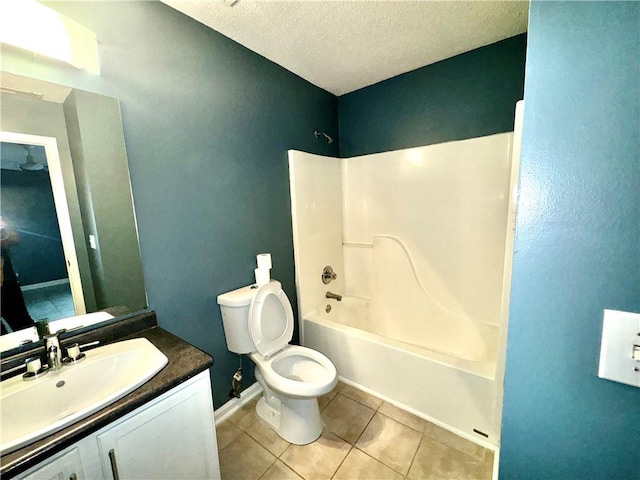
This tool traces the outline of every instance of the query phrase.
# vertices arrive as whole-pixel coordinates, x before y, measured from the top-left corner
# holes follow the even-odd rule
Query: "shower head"
[[[322,136],[326,139],[328,144],[330,144],[333,142],[333,138],[326,133],[324,132],[320,132],[316,130],[314,133],[316,138],[318,138]]]

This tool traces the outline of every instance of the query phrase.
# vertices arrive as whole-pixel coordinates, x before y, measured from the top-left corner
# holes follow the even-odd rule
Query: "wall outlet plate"
[[[598,373],[599,377],[633,386],[640,388],[640,361],[634,360],[634,349],[640,345],[640,314],[613,310],[604,310],[603,327],[599,369]]]

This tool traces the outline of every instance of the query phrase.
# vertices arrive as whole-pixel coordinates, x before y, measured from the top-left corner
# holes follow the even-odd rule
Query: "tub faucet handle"
[[[328,284],[333,280],[337,279],[337,275],[334,271],[331,266],[325,266],[322,272],[322,281],[324,284]]]
[[[341,301],[342,299],[342,295],[336,294],[329,291],[327,291],[325,296],[329,299],[334,299],[338,301]]]

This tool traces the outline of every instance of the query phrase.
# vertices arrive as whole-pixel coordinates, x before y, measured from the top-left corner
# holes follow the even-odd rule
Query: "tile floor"
[[[493,452],[464,439],[364,392],[339,382],[333,391],[318,399],[325,426],[321,437],[314,443],[303,446],[292,445],[280,438],[277,434],[261,423],[254,409],[259,397],[250,402],[217,427],[217,434],[222,480],[286,480],[290,479],[321,480],[387,479],[392,480],[445,479],[460,480],[465,479],[488,480],[492,477]]]
[[[50,321],[71,317],[75,315],[75,309],[69,284],[65,283],[36,289],[23,291],[23,296],[29,312],[32,318],[36,321],[47,318]]]

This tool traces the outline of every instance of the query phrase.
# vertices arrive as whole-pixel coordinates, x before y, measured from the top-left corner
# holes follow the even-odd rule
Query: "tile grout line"
[[[376,410],[370,409],[374,412],[373,414],[359,435],[356,439],[352,445],[348,442],[347,442],[350,446],[350,449],[340,463],[338,467],[331,477],[331,479],[333,479],[348,456],[355,447],[358,451],[363,451],[356,447],[356,444],[361,437],[362,435],[369,425],[377,412],[377,408]],[[343,438],[336,434],[336,436],[346,442],[347,441],[344,439]],[[363,404],[359,402],[356,403],[359,403],[365,406],[365,407],[370,408]],[[348,396],[344,395],[346,398],[350,398]],[[365,453],[366,455],[366,452],[362,452]]]
[[[307,480],[301,473],[297,471],[291,466],[285,462],[283,460],[283,463],[297,475],[304,480]],[[289,444],[281,454],[277,457],[276,462],[281,458],[284,454],[293,444],[289,443]],[[321,413],[329,405],[338,394],[337,392],[329,401],[320,411]],[[324,422],[323,420],[323,432],[325,428]],[[322,431],[321,434],[322,436]]]
[[[368,408],[372,409],[375,413],[379,413],[385,417],[407,427],[424,435],[425,433],[425,428],[419,430],[396,419],[387,414],[380,411],[380,409],[385,402],[385,401],[374,396],[375,395],[368,394],[375,398],[378,398],[382,402],[374,409],[362,402],[357,399],[348,396],[343,394],[343,396],[352,400]],[[401,410],[412,415],[404,410],[400,409]],[[365,393],[367,392],[362,392]]]
[[[409,465],[406,476],[404,477],[408,479],[409,474],[412,468],[417,456],[423,441],[424,441],[425,436],[424,432],[423,432],[415,452],[414,453],[413,457]]]
[[[343,464],[351,451],[356,447],[352,445],[350,445],[350,447],[347,453],[331,476],[330,479],[334,479],[335,475],[336,475],[340,468]],[[307,480],[311,480],[309,479],[304,479]]]
[[[262,473],[258,479],[258,480],[262,479],[271,468],[272,467],[273,467],[278,460],[278,457],[276,457],[273,463],[271,463],[263,473]]]
[[[342,437],[338,434],[334,432],[330,432],[335,435],[342,440],[352,446],[356,446],[355,445],[371,422],[377,412],[377,410],[375,410],[345,395],[343,395],[343,397],[353,401],[373,411],[373,414],[367,423],[354,442],[353,445],[346,439]],[[329,404],[324,408],[326,409],[329,405]],[[337,395],[333,398],[335,399],[338,395]],[[330,403],[334,401],[332,399],[332,401]]]
[[[338,466],[335,471],[330,478],[333,479],[353,449],[355,448],[360,451],[355,445],[371,422],[379,408],[382,403],[374,410],[369,407],[361,402],[346,395],[343,395],[343,397],[350,399],[372,410],[373,414],[359,435],[356,439],[353,444],[352,444],[338,435],[334,433],[338,438],[340,438],[347,443],[350,447],[347,453]],[[344,385],[342,387],[325,407],[323,410],[327,408],[332,401],[339,395],[341,395],[341,391],[344,389]]]
[[[374,411],[374,414],[369,421],[352,447],[357,449],[374,460],[395,472],[403,477],[403,479],[407,477],[412,466],[420,446],[424,437],[424,431],[420,431],[405,424],[379,411],[384,402],[382,401]],[[421,434],[420,442],[419,442],[415,452],[414,453],[408,469],[406,475],[400,472],[393,467],[385,463],[379,459],[356,447],[357,441],[361,438],[363,433],[372,421],[376,414],[379,414],[384,417],[390,420]],[[367,406],[365,405],[361,403],[361,405]],[[352,399],[356,401],[358,400]]]
[[[485,461],[486,453],[487,449],[483,447],[482,458],[479,458],[472,454],[470,454],[457,447],[446,442],[434,436],[430,435],[423,431],[423,437],[428,437],[432,441],[437,443],[445,447],[456,451],[462,455],[469,458],[474,461],[478,461],[483,462]]]
[[[403,474],[394,468],[381,461],[381,460],[376,458],[370,454],[354,446],[354,448],[355,448],[362,453],[372,459],[391,470],[406,479],[406,475]],[[415,458],[415,453],[414,456]],[[413,458],[412,461],[413,463]],[[407,473],[408,475],[408,470]]]
[[[319,412],[324,412],[333,402],[337,400],[339,395],[356,403],[372,411],[372,415],[353,443],[350,442],[328,429],[323,418],[323,431],[329,432],[350,446],[329,479],[335,479],[338,472],[354,449],[389,469],[399,475],[405,480],[409,480],[409,474],[417,458],[421,445],[425,443],[426,438],[448,449],[456,450],[460,454],[476,463],[486,463],[487,449],[482,449],[482,457],[470,454],[443,441],[429,434],[429,421],[421,431],[380,411],[385,403],[381,398],[379,404],[374,408],[358,399],[342,393],[345,385],[343,385]],[[420,440],[409,464],[408,470],[405,475],[374,456],[359,448],[356,445],[378,413],[388,420],[395,422],[420,434]],[[274,459],[258,479],[263,479],[268,471],[276,464],[289,449],[291,442],[278,456],[272,452],[256,438],[247,431],[261,419],[256,418],[244,428],[239,425],[247,417],[248,412],[237,420],[238,424],[229,418],[228,422],[267,451]],[[301,478],[307,480],[307,479],[287,463],[283,462],[285,466]],[[233,441],[221,449],[221,454]],[[246,404],[243,409],[248,410]],[[375,396],[367,394],[375,399]]]

